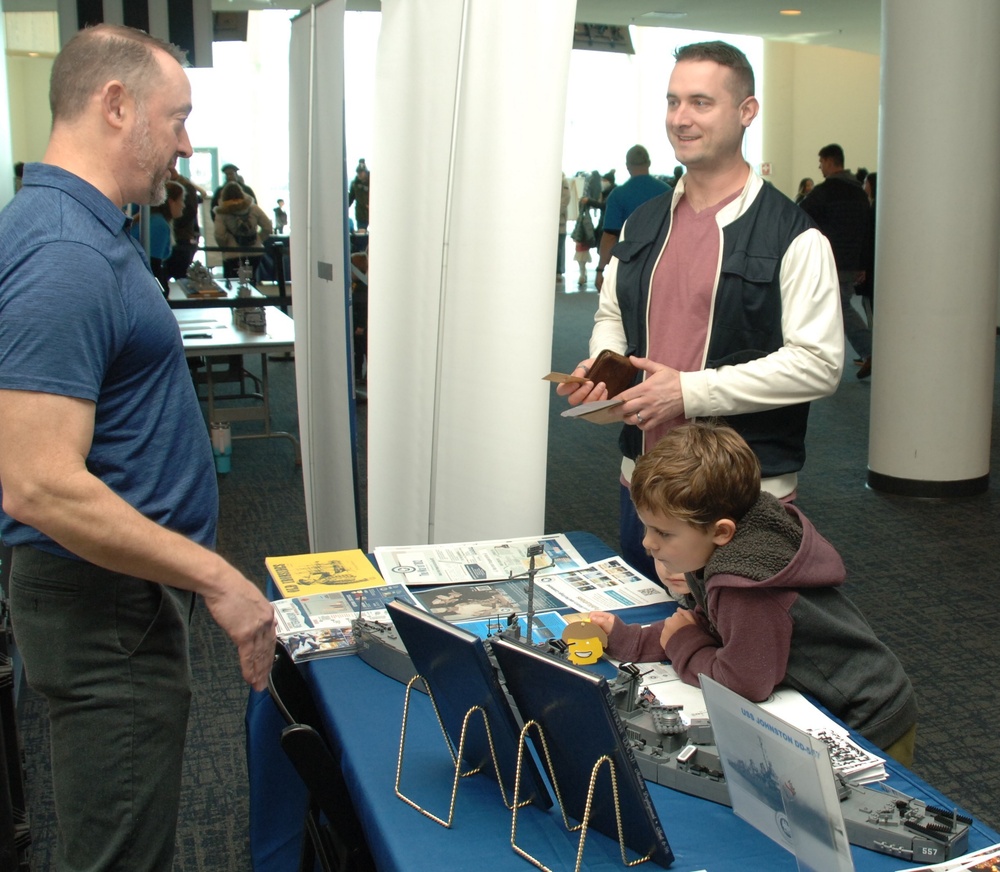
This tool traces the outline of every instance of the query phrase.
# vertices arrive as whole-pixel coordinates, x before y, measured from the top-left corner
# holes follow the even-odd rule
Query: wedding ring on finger
[[[641,413],[637,412],[635,414],[638,423],[642,424],[642,420]]]

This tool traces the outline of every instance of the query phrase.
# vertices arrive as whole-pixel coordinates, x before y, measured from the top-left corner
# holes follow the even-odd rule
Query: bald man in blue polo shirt
[[[48,703],[58,836],[55,869],[168,872],[172,869],[182,761],[190,699],[188,624],[196,593],[202,595],[212,616],[237,646],[244,679],[255,688],[264,689],[274,654],[274,611],[257,586],[214,552],[218,495],[209,437],[186,363],[178,326],[121,209],[126,203],[160,203],[175,160],[193,153],[184,125],[191,108],[190,88],[178,49],[130,28],[103,24],[77,33],[54,61],[50,91],[54,125],[43,161],[25,167],[23,188],[0,215],[0,535],[13,549],[10,595],[12,621],[28,682]]]
[[[596,287],[600,290],[603,283],[603,271],[611,257],[611,249],[618,240],[626,220],[637,207],[659,195],[670,191],[670,187],[660,180],[649,175],[651,160],[645,147],[637,144],[630,148],[626,155],[626,167],[631,177],[627,181],[613,190],[607,200],[604,216],[602,237],[599,243],[599,261],[597,269]]]

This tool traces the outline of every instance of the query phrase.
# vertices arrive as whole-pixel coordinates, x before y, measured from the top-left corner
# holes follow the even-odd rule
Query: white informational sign
[[[800,870],[822,870],[826,872],[853,872],[854,868],[833,771],[825,744],[702,674],[700,679],[734,812],[772,840],[795,855]]]

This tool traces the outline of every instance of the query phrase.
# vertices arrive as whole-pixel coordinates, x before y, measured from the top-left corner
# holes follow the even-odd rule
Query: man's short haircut
[[[738,104],[755,94],[755,82],[753,70],[745,54],[736,47],[721,41],[712,41],[691,44],[677,48],[674,54],[675,62],[712,60],[722,66],[729,68],[732,74],[730,78],[730,89],[736,98]]]
[[[638,510],[705,527],[725,517],[738,523],[759,497],[761,489],[761,472],[758,458],[736,430],[717,422],[701,421],[680,426],[670,431],[648,452],[637,459],[631,480],[631,497]]]
[[[833,159],[835,166],[843,167],[845,160],[844,152],[841,146],[837,144],[831,144],[822,148],[819,152],[819,157],[823,159]]]
[[[638,144],[633,146],[627,151],[626,158],[626,166],[649,166],[651,162],[649,154],[647,150],[644,146]]]
[[[83,112],[91,97],[112,80],[120,81],[132,97],[141,104],[158,83],[161,77],[155,50],[163,51],[183,66],[187,63],[185,53],[175,46],[139,30],[121,25],[101,24],[80,30],[57,55],[51,74],[49,97],[53,121],[72,120]]]

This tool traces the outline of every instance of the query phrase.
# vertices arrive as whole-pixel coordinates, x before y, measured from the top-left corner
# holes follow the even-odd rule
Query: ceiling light
[[[655,20],[659,19],[666,20],[674,20],[681,19],[687,16],[688,12],[660,12],[655,11],[644,13],[635,20],[650,19]]]
[[[779,14],[789,16],[796,16],[802,14],[801,10],[795,9],[784,9],[779,11]]]

